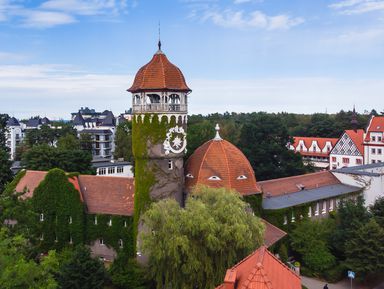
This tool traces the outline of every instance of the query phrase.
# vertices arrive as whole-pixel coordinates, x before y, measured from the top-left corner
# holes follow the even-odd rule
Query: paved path
[[[301,276],[302,280],[302,284],[306,286],[309,289],[323,289],[325,283],[326,282],[317,280],[317,279]],[[328,288],[331,289],[350,289],[350,285],[349,280],[344,280],[337,283],[332,284],[328,284]],[[370,289],[372,288],[365,287],[354,283],[353,285],[353,289]]]

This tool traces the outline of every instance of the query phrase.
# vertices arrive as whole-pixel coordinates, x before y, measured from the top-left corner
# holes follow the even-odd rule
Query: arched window
[[[148,97],[151,104],[156,103],[160,103],[160,96],[157,94],[148,94]]]
[[[118,245],[119,243],[119,248],[123,248],[123,240],[121,239],[119,239]]]
[[[169,97],[169,102],[172,104],[180,104],[180,96],[177,94],[171,94]]]
[[[135,95],[135,104],[137,105],[141,104],[141,102],[140,95]]]

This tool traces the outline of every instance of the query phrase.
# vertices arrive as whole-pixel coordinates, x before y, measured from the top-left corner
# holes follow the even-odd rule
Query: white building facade
[[[380,163],[384,162],[384,116],[372,116],[367,128],[366,133],[364,140],[364,146],[365,164],[371,164]]]

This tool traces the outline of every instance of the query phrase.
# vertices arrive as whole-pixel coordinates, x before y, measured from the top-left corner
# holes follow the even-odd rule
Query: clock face
[[[166,135],[166,139],[163,143],[164,151],[165,149],[165,154],[167,155],[172,152],[173,153],[178,154],[186,151],[187,140],[186,139],[186,133],[182,126],[176,126],[174,127],[169,129]]]

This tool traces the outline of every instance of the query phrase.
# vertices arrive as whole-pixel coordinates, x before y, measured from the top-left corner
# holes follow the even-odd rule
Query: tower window
[[[168,160],[168,169],[171,170],[173,169],[173,161],[172,160]]]
[[[188,178],[194,178],[192,174],[190,173],[189,173],[185,176]]]

